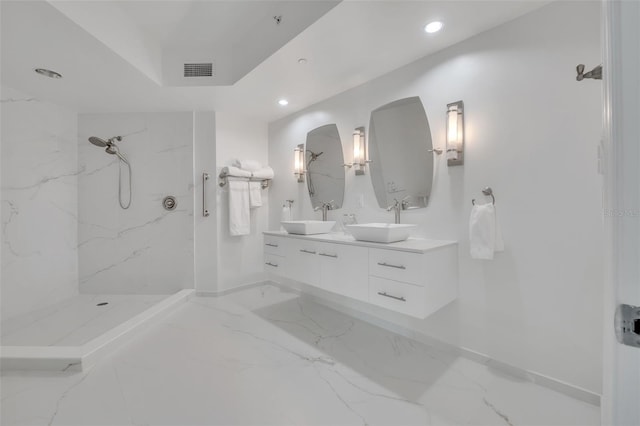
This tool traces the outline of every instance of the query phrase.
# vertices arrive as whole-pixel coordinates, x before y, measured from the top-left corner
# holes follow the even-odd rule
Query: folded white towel
[[[251,177],[252,173],[249,171],[243,170],[237,167],[233,166],[229,166],[227,167],[223,167],[222,172],[222,173],[226,173],[228,176],[243,177]]]
[[[263,179],[272,179],[274,176],[274,172],[272,168],[268,166],[261,168],[260,169],[253,172],[253,176],[254,178]]]
[[[242,160],[238,159],[233,162],[233,166],[252,172],[253,172],[262,168],[262,164],[259,162],[255,160]]]
[[[250,208],[262,207],[262,199],[261,192],[262,188],[261,186],[261,182],[255,181],[251,181],[253,182],[249,182],[249,188]]]
[[[469,225],[470,241],[470,251],[472,259],[492,260],[497,247],[496,234],[496,223],[495,206],[491,203],[486,204],[478,204],[474,205],[471,212]]]
[[[229,229],[232,236],[250,235],[250,210],[249,187],[247,180],[235,180],[231,179],[228,181],[229,191]]]

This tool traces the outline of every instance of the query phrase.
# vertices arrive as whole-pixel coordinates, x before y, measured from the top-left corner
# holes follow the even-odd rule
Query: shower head
[[[93,136],[89,137],[89,142],[99,147],[105,148],[105,152],[112,155],[115,155],[127,164],[129,164],[127,159],[121,154],[117,146],[114,141],[121,141],[123,137],[119,136],[112,137],[105,141],[104,139],[98,137]]]
[[[115,144],[114,140],[115,141],[121,141],[122,137],[121,136],[117,136],[110,138],[109,139],[105,141],[104,139],[98,137],[92,136],[90,137],[89,138],[89,142],[99,147],[109,147]]]
[[[93,136],[89,137],[89,142],[99,147],[106,147],[111,144],[110,143],[98,137]]]

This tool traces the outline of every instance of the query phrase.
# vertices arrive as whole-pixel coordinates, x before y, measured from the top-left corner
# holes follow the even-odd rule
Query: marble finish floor
[[[528,382],[489,370],[486,366],[447,353],[376,327],[329,309],[295,293],[267,285],[216,298],[193,298],[154,325],[140,332],[133,341],[102,359],[91,370],[80,373],[6,372],[1,376],[1,425],[395,425],[599,425],[599,408]]]
[[[4,346],[80,346],[86,343],[139,314],[169,296],[167,295],[100,295],[93,294],[77,296],[40,310],[11,318],[2,321],[0,342]],[[105,302],[108,304],[101,306],[96,305]]]

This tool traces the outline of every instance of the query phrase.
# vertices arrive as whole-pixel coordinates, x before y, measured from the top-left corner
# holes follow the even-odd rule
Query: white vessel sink
[[[409,224],[399,224],[377,223],[364,224],[346,225],[346,227],[356,240],[383,243],[389,243],[403,241],[409,237],[411,230],[415,228],[417,225]]]
[[[309,235],[316,234],[320,234],[329,233],[335,224],[335,221],[302,220],[297,221],[282,221],[281,224],[289,234],[294,234]]]

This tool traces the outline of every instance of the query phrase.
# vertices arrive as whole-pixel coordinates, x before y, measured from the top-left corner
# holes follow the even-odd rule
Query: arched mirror
[[[421,208],[427,206],[431,191],[433,176],[433,158],[431,134],[426,114],[419,97],[412,97],[395,101],[380,107],[373,111],[370,116],[369,141],[370,173],[378,204],[381,208],[386,208],[394,204],[395,200],[406,201],[407,208]]]
[[[322,203],[331,203],[333,209],[342,208],[344,196],[345,176],[343,151],[338,129],[336,124],[328,124],[308,132],[305,147],[305,159],[306,181],[307,187],[313,208],[322,207]]]

